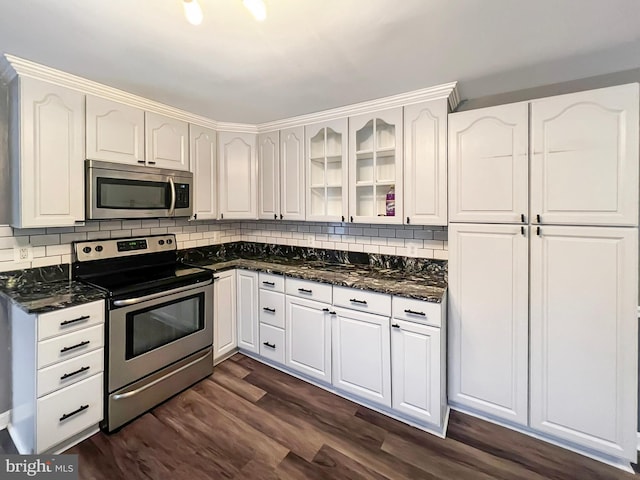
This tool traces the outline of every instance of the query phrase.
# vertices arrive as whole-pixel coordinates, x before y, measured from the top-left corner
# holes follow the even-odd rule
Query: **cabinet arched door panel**
[[[147,164],[155,167],[179,170],[189,170],[189,128],[188,123],[177,119],[154,113],[146,112],[145,117],[145,137],[146,147],[145,152]]]

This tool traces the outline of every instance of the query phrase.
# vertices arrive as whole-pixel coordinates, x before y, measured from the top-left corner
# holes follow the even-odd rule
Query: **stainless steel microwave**
[[[193,198],[193,176],[191,172],[90,160],[86,160],[85,165],[86,219],[154,218],[169,217],[188,217],[192,216]]]

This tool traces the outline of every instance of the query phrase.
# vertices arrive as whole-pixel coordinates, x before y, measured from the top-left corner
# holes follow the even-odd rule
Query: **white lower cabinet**
[[[258,326],[259,322],[258,309],[259,302],[258,295],[258,272],[243,270],[237,270],[236,274],[237,278],[237,327],[238,349],[254,353],[259,353],[259,333]]]
[[[274,362],[281,364],[285,363],[285,330],[268,324],[260,323],[260,342],[259,352],[261,356]]]
[[[313,378],[329,383],[331,382],[331,326],[329,305],[314,301],[288,296],[286,300],[286,359],[285,364],[290,368]]]
[[[339,389],[359,397],[387,407],[391,407],[390,339],[389,317],[352,311],[342,308],[335,308],[336,315],[333,315],[332,336],[333,385]]]
[[[392,409],[424,422],[440,427],[443,419],[443,411],[447,403],[443,402],[444,358],[440,358],[444,352],[443,337],[440,328],[433,327],[400,320],[393,318],[392,323],[391,335],[392,395]]]
[[[214,317],[213,321],[214,329],[213,335],[214,359],[214,364],[223,359],[237,348],[236,302],[236,270],[230,270],[214,275],[214,304],[213,313]]]
[[[12,413],[9,431],[19,454],[59,453],[99,430],[99,422],[103,419],[104,315],[104,300],[38,315],[26,313],[14,304],[11,308],[12,359]],[[73,329],[69,334],[64,328]]]

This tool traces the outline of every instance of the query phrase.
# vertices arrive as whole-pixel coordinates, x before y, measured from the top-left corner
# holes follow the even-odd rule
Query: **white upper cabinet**
[[[144,149],[144,111],[140,109],[110,100],[88,95],[86,101],[86,155],[87,159],[133,164],[145,164]]]
[[[191,124],[189,127],[190,139],[190,162],[191,170],[194,175],[194,190],[193,195],[194,201],[194,205],[193,209],[194,219],[200,220],[209,219],[216,219],[218,215],[217,202],[217,137],[215,131],[201,126]]]
[[[347,118],[305,126],[306,160],[306,219],[312,221],[335,222],[345,222],[348,215],[348,169],[347,150],[348,146],[347,137],[348,127]]]
[[[448,393],[451,404],[462,406],[522,425],[528,424],[528,240],[526,236],[528,227],[515,225],[450,224],[449,229],[449,313],[448,318],[449,334]]]
[[[73,226],[75,222],[84,220],[85,96],[79,92],[30,78],[18,78],[11,85],[12,98],[10,109],[11,121],[9,140],[13,174],[13,202],[12,225],[19,228]]]
[[[219,167],[220,219],[257,219],[257,203],[256,188],[257,178],[256,145],[256,135],[247,133],[218,132],[218,155]]]
[[[305,220],[305,188],[304,165],[304,127],[296,127],[280,131],[280,195],[281,199],[280,218],[286,220]]]
[[[180,120],[174,119],[157,113],[145,112],[145,157],[147,164],[157,167],[178,170],[189,170],[189,131],[188,123]]]
[[[528,203],[528,103],[518,103],[463,112],[449,115],[448,157],[449,161],[449,222],[469,222],[510,223],[527,221]]]
[[[447,125],[448,103],[446,98],[418,104],[406,106],[404,112],[404,201],[405,224],[447,225]]]
[[[258,163],[259,187],[258,218],[275,220],[279,218],[280,210],[280,150],[279,131],[264,133],[258,135]]]
[[[373,113],[349,117],[349,220],[353,222],[390,224],[403,222],[403,187],[403,159],[402,155],[403,123],[403,115],[402,106]]]
[[[638,233],[636,228],[576,227],[542,226],[539,235],[533,234],[531,238],[531,375],[530,379],[531,399],[530,426],[539,431],[606,454],[635,462],[637,454],[637,343],[638,339],[637,304]]]
[[[638,110],[639,102],[638,83],[542,99],[531,102],[531,140],[532,144],[531,177],[531,221],[547,224],[619,225],[633,226],[638,224],[638,159],[639,137]]]

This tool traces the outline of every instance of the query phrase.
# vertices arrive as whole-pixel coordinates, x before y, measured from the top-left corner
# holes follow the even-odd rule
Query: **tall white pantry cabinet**
[[[449,259],[449,401],[456,408],[500,420],[582,451],[620,464],[637,460],[637,366],[639,102],[639,84],[631,84],[452,114],[449,118]]]

